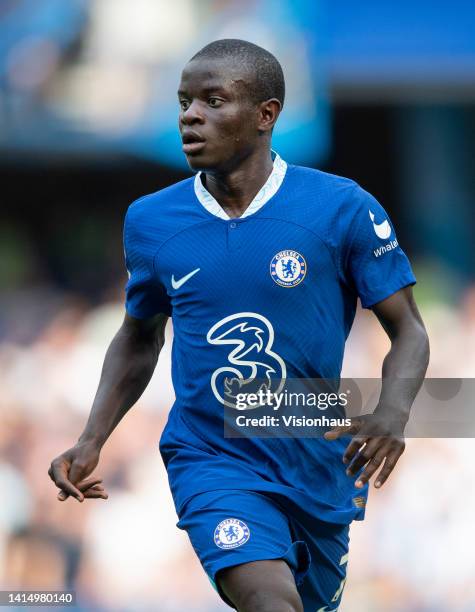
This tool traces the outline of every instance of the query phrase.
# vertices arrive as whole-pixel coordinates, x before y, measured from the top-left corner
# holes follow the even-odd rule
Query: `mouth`
[[[182,140],[183,144],[182,148],[183,152],[187,155],[196,153],[200,151],[205,147],[206,143],[205,141],[197,132],[187,131],[182,133]]]

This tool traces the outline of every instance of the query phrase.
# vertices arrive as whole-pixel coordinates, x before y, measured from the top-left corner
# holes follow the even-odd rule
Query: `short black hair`
[[[285,84],[283,71],[279,62],[273,54],[256,44],[241,39],[222,39],[211,42],[195,54],[190,61],[203,58],[216,59],[232,59],[249,74],[253,76],[250,93],[253,101],[259,103],[272,98],[278,99],[283,107],[285,95]]]

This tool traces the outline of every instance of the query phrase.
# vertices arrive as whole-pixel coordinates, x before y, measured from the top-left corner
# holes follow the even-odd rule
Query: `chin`
[[[197,171],[210,171],[216,168],[220,164],[216,160],[212,160],[206,157],[206,155],[194,154],[196,155],[190,154],[186,156],[188,164],[192,170]]]

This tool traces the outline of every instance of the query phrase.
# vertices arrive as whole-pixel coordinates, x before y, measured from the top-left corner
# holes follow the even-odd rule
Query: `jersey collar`
[[[274,196],[280,187],[284,179],[287,168],[287,163],[274,151],[272,151],[273,159],[273,169],[265,184],[261,188],[240,218],[248,217],[258,211],[269,200]],[[217,217],[226,220],[231,219],[213,196],[208,191],[204,186],[201,179],[201,171],[195,175],[194,184],[194,188],[196,196],[199,201],[208,212]]]

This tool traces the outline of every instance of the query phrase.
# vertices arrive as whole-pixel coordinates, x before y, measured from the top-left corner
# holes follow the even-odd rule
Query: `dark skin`
[[[383,362],[382,375],[382,389],[378,404],[373,414],[354,419],[350,426],[336,427],[325,434],[326,440],[334,440],[344,435],[352,434],[353,438],[343,456],[343,462],[348,465],[347,472],[349,476],[355,476],[360,469],[366,466],[355,483],[356,488],[362,488],[381,466],[380,471],[375,481],[375,488],[382,486],[393,470],[405,447],[404,436],[404,428],[408,420],[411,406],[422,384],[429,360],[429,346],[427,334],[413,296],[411,287],[406,287],[384,300],[374,305],[372,309],[386,332],[391,342],[391,347]]]
[[[241,216],[272,172],[270,146],[272,130],[281,110],[281,104],[276,98],[257,103],[248,96],[253,76],[228,60],[193,60],[183,70],[178,95],[180,106],[179,126],[188,163],[193,170],[202,170],[207,188],[231,218]],[[383,388],[379,404],[374,414],[355,420],[351,427],[331,430],[325,436],[329,441],[351,433],[353,438],[342,459],[348,463],[350,476],[366,465],[360,482],[366,483],[385,462],[376,480],[384,484],[404,449],[403,430],[414,398],[421,385],[427,367],[429,351],[426,332],[412,295],[412,288],[406,287],[374,306],[373,310],[390,338],[391,348],[383,363]],[[89,477],[99,463],[101,449],[116,426],[143,393],[154,371],[163,342],[167,317],[160,314],[145,321],[127,315],[107,351],[99,385],[86,426],[76,445],[54,459],[48,473],[59,489],[58,498],[61,502],[72,496],[81,502],[86,498],[108,498],[101,481]],[[240,612],[301,612],[303,608],[292,574],[284,560],[268,560],[244,564],[223,570],[218,575],[219,585]]]
[[[61,502],[71,496],[81,502],[86,498],[100,497],[106,500],[107,494],[99,481],[88,487],[88,477],[98,465],[102,448],[110,435],[126,413],[137,401],[147,386],[153,374],[164,340],[164,333],[168,316],[160,314],[145,320],[136,319],[126,314],[123,323],[110,344],[106,354],[98,388],[87,423],[76,445],[69,449],[53,460],[48,473],[60,490],[57,497]]]
[[[205,173],[206,187],[231,218],[241,216],[272,172],[273,164],[270,151],[271,133],[281,110],[281,103],[275,98],[258,104],[249,99],[248,91],[252,83],[252,77],[228,61],[193,60],[183,70],[178,93],[180,106],[179,127],[182,139],[191,134],[201,137],[205,145],[196,152],[185,152],[190,167],[194,170],[201,170]]]

